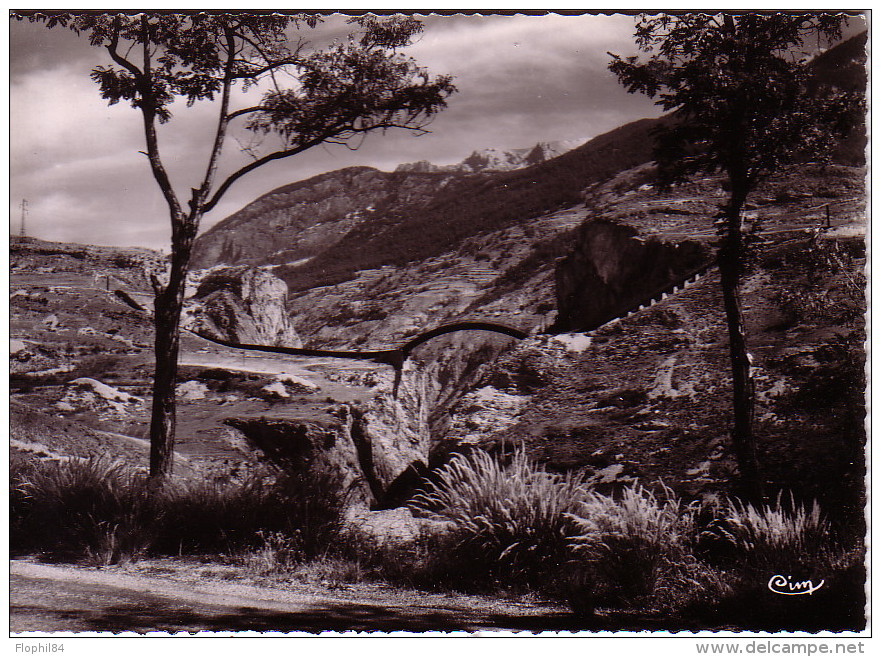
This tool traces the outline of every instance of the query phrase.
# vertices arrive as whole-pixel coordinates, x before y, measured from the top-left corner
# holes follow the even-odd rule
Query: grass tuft
[[[719,516],[701,536],[709,542],[722,543],[726,561],[733,561],[752,571],[773,573],[782,568],[791,574],[803,574],[828,566],[834,549],[830,534],[830,525],[815,500],[810,507],[796,503],[791,495],[785,504],[781,492],[773,505],[769,504],[759,507],[733,499],[724,501],[717,512]]]
[[[95,563],[115,563],[136,558],[148,549],[152,542],[153,528],[161,515],[144,474],[126,467],[122,463],[104,458],[74,459],[64,461],[46,462],[23,467],[11,474],[11,549],[37,550],[59,558],[78,556]]]
[[[508,463],[504,463],[481,451],[476,451],[468,456],[456,455],[438,474],[437,480],[411,501],[413,508],[433,518],[453,522],[455,539],[449,554],[472,579],[503,581],[508,584],[523,584],[541,587],[548,583],[547,574],[562,567],[567,559],[567,532],[570,525],[568,516],[587,495],[582,476],[552,474],[533,464],[522,449],[515,452]]]
[[[682,504],[667,487],[663,487],[663,497],[659,499],[653,492],[640,486],[625,488],[619,500],[592,492],[581,504],[576,512],[568,515],[578,531],[570,540],[576,557],[574,567],[580,571],[578,584],[571,593],[579,605],[588,609],[593,603],[664,606],[678,603],[685,587],[700,587],[701,568],[691,554],[690,546],[694,531],[694,508]]]

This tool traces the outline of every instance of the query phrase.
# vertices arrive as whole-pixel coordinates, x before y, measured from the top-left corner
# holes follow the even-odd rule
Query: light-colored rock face
[[[81,377],[71,381],[66,388],[63,397],[55,405],[55,409],[64,413],[85,412],[93,413],[97,418],[104,420],[121,421],[130,419],[132,415],[145,407],[142,399],[92,378]]]
[[[449,435],[463,444],[477,443],[481,437],[506,429],[517,422],[521,410],[529,400],[528,396],[510,394],[498,390],[491,386],[485,386],[467,394],[461,399],[453,413]]]
[[[177,385],[176,390],[177,399],[184,401],[198,401],[206,398],[208,390],[206,385],[197,381],[191,380]]]
[[[410,469],[420,471],[427,467],[431,437],[429,427],[429,410],[433,395],[431,387],[434,382],[426,372],[410,366],[404,373],[404,381],[395,397],[392,393],[390,377],[380,383],[375,397],[357,419],[355,429],[357,437],[362,442],[364,450],[369,450],[370,475],[375,489],[387,492],[398,478]]]
[[[362,541],[366,540],[378,545],[401,546],[414,543],[422,538],[426,533],[435,534],[442,534],[453,529],[453,523],[426,518],[415,517],[407,507],[376,511],[369,511],[362,508],[353,507],[345,514],[343,524],[343,535]]]
[[[248,269],[243,274],[241,296],[257,328],[257,335],[265,340],[271,340],[270,344],[282,346],[298,347],[302,344],[291,322],[285,306],[288,292],[287,285],[281,280],[261,269]]]
[[[203,279],[194,297],[188,305],[185,317],[185,327],[217,337],[241,343],[276,346],[301,347],[302,343],[286,310],[287,288],[285,283],[265,270],[246,267],[231,267],[214,270]]]

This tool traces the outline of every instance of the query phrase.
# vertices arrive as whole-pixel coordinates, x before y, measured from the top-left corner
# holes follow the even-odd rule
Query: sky
[[[553,15],[539,16],[432,16],[425,18],[425,32],[405,51],[433,74],[451,74],[458,91],[429,127],[431,133],[419,137],[403,129],[368,135],[357,151],[338,145],[322,146],[256,170],[232,186],[218,206],[203,219],[202,231],[274,188],[328,171],[360,164],[391,171],[400,163],[425,159],[441,165],[460,161],[476,149],[491,147],[504,149],[528,147],[540,141],[591,138],[638,118],[658,116],[661,111],[645,96],[628,94],[607,69],[610,53],[634,55],[632,15]],[[26,235],[49,240],[124,246],[141,246],[168,251],[170,233],[167,207],[151,175],[144,151],[141,113],[124,103],[108,107],[88,75],[94,66],[109,63],[104,53],[68,30],[12,20],[10,27],[10,232],[20,232],[22,198],[27,200]],[[203,176],[217,104],[203,101],[188,109],[183,102],[172,105],[173,120],[159,128],[160,149],[179,196],[185,201],[193,184]],[[231,172],[248,161],[239,146],[252,144],[245,130],[228,143],[220,173]],[[306,36],[319,42],[344,33],[344,18],[330,15],[324,27]],[[249,100],[241,97],[233,107],[247,107]]]

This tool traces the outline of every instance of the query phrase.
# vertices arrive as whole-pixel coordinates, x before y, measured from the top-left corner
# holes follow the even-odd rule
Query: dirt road
[[[249,631],[267,632],[376,631],[407,631],[414,632],[464,630],[474,632],[501,630],[549,631],[577,629],[577,620],[563,608],[465,596],[396,591],[331,595],[296,592],[215,581],[196,586],[161,578],[18,561],[10,562],[10,632],[146,632]]]

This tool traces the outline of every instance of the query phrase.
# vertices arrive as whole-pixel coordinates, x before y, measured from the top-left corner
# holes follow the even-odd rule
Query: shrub
[[[531,463],[521,449],[516,451],[507,466],[480,450],[468,456],[456,455],[439,473],[436,481],[429,484],[427,490],[414,498],[412,505],[432,517],[454,523],[451,549],[445,553],[474,584],[503,583],[547,590],[559,585],[559,570],[567,560],[567,531],[570,524],[568,516],[587,495],[581,476],[551,474]]]
[[[21,552],[42,553],[53,558],[82,559],[107,564],[135,559],[149,551],[154,554],[209,554],[232,553],[266,546],[266,536],[284,535],[291,560],[319,555],[328,547],[339,526],[344,500],[339,497],[335,476],[317,469],[294,474],[254,474],[243,482],[186,482],[171,480],[156,485],[145,474],[106,459],[71,460],[17,465],[11,475],[11,549]]]
[[[302,472],[271,475],[257,472],[241,482],[182,482],[166,485],[162,492],[162,504],[166,520],[157,548],[166,554],[234,553],[267,546],[267,540],[278,548],[278,537],[284,537],[288,561],[314,556],[324,550],[339,526],[344,501],[337,494],[336,475],[320,470],[308,470]]]
[[[778,496],[774,505],[766,505],[759,508],[733,500],[723,502],[719,511],[719,516],[704,533],[702,538],[717,543],[721,541],[727,550],[723,550],[723,562],[736,564],[739,568],[770,575],[782,569],[791,574],[808,575],[813,571],[823,567],[833,558],[829,550],[834,550],[830,537],[830,528],[816,501],[809,508],[795,503],[791,494],[788,505],[783,504],[782,491]]]
[[[861,545],[846,549],[832,538],[829,525],[816,502],[808,506],[795,503],[791,494],[785,504],[781,493],[773,505],[757,507],[734,500],[724,500],[717,506],[716,517],[701,537],[715,548],[709,555],[725,568],[730,585],[728,594],[717,596],[713,603],[693,609],[697,617],[703,616],[710,623],[734,623],[745,629],[768,631],[822,631],[859,630],[865,628],[865,552]],[[782,596],[768,591],[771,577],[789,582],[811,582],[820,588],[810,595]]]
[[[169,554],[192,554],[230,551],[256,545],[259,540],[257,533],[265,524],[274,524],[267,516],[267,508],[274,508],[277,515],[285,513],[273,496],[270,489],[258,476],[240,482],[166,482],[160,494],[165,516],[156,545],[157,551]]]
[[[36,550],[54,558],[84,558],[90,561],[104,564],[130,560],[139,556],[149,548],[162,512],[156,504],[145,475],[125,467],[122,463],[102,458],[92,458],[40,463],[21,467],[11,474],[12,491],[11,502],[11,548],[18,550]]]
[[[664,499],[659,500],[652,492],[640,486],[625,488],[620,500],[595,493],[590,494],[569,517],[579,532],[570,539],[577,559],[573,566],[577,573],[569,601],[576,610],[590,608],[596,603],[667,607],[680,605],[688,598],[698,594],[712,574],[698,563],[691,553],[694,522],[694,507],[684,507],[668,488],[664,487]]]
[[[258,530],[257,535],[261,543],[254,549],[244,552],[240,559],[248,570],[259,576],[286,574],[302,561],[302,556],[298,543],[295,539],[281,532],[275,532]]]

